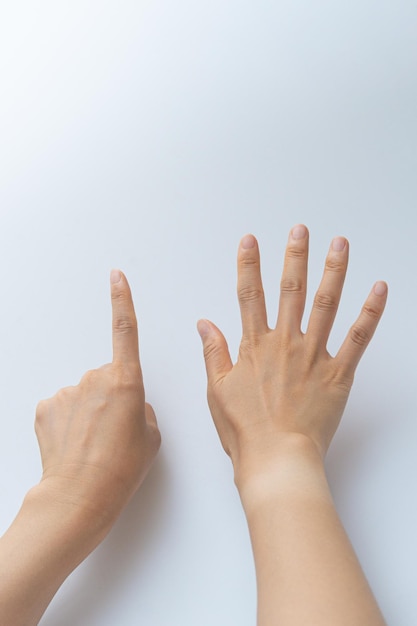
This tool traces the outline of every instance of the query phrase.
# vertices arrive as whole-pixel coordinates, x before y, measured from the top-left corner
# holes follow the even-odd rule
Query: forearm
[[[65,579],[96,546],[106,534],[107,529],[104,524],[91,524],[85,513],[74,503],[54,501],[54,495],[40,484],[28,493],[16,518],[10,527],[0,540],[0,562],[1,566],[0,589],[0,623],[16,626],[32,626],[37,624],[57,590]]]
[[[298,448],[298,443],[291,442],[291,449],[278,454],[273,463],[268,463],[268,470],[263,476],[255,473],[251,479],[247,474],[244,482],[238,483],[248,523],[254,555],[258,588],[258,626],[305,626],[356,626],[361,623],[370,626],[382,626],[384,621],[351,545],[334,507],[320,456],[307,448],[304,441]]]

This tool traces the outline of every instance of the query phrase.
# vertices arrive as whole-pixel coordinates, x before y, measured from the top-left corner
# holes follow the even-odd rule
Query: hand
[[[159,448],[160,436],[152,406],[146,404],[139,358],[137,324],[130,290],[125,275],[113,270],[111,277],[111,291],[113,322],[113,362],[86,373],[77,386],[62,389],[53,398],[39,402],[37,409],[35,426],[40,448],[43,468],[41,486],[61,505],[79,508],[101,519],[106,526],[110,525],[142,482]]]
[[[367,299],[357,320],[350,330],[338,353],[334,358],[329,355],[326,346],[340,300],[348,262],[348,241],[340,237],[333,240],[326,261],[323,277],[315,298],[306,333],[301,333],[301,323],[305,305],[307,280],[308,232],[305,226],[300,225],[293,228],[288,241],[282,278],[278,319],[275,329],[268,328],[260,268],[260,260],[257,242],[252,235],[244,237],[240,245],[238,255],[238,293],[243,331],[237,364],[233,365],[224,336],[216,326],[207,320],[199,320],[198,327],[203,343],[208,380],[208,399],[211,412],[223,446],[233,461],[237,484],[243,476],[271,466],[284,445],[301,441],[323,459],[341,418],[353,381],[355,369],[375,330],[386,304],[387,286],[382,282],[376,283]]]
[[[387,286],[382,281],[375,284],[357,320],[334,358],[329,355],[326,346],[340,299],[348,261],[348,242],[343,238],[336,238],[330,247],[322,280],[315,298],[306,333],[300,331],[305,304],[307,276],[308,230],[300,225],[292,230],[286,251],[277,324],[272,330],[268,327],[260,270],[259,250],[255,238],[249,235],[243,238],[238,252],[238,291],[243,331],[237,364],[233,366],[224,336],[211,322],[200,320],[198,327],[203,342],[208,381],[208,398],[211,412],[225,450],[231,457],[234,466],[235,480],[246,516],[254,555],[258,594],[258,624],[263,626],[275,623],[285,625],[364,624],[382,626],[384,621],[335,509],[326,477],[323,459],[341,418],[353,380],[355,369],[375,330],[386,303]]]
[[[159,448],[160,437],[153,409],[145,401],[138,347],[137,324],[129,286],[123,274],[113,270],[111,277],[111,289],[113,316],[113,362],[96,370],[87,372],[78,386],[63,389],[52,398],[38,403],[35,426],[42,458],[43,472],[41,481],[28,492],[18,513],[10,527],[0,539],[0,561],[8,575],[2,579],[0,587],[0,623],[20,626],[35,626],[62,582],[105,537],[120,512],[143,480]]]

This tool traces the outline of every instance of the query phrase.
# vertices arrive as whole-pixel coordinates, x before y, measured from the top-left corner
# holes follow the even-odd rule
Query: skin
[[[272,331],[267,324],[257,242],[251,235],[242,239],[238,260],[238,290],[243,330],[238,362],[233,366],[224,336],[212,323],[202,319],[198,326],[203,342],[208,378],[208,400],[222,444],[233,461],[236,482],[249,526],[254,555],[258,587],[258,626],[332,626],[383,625],[384,621],[334,507],[324,469],[324,457],[342,415],[353,380],[355,369],[373,334],[384,309],[387,292],[385,283],[376,283],[336,357],[329,356],[326,345],[337,310],[347,267],[348,243],[341,237],[333,241],[305,335],[300,329],[305,302],[308,244],[308,233],[304,225],[293,228],[286,252],[277,325]],[[128,282],[121,272],[113,271],[111,285],[113,320],[113,362],[86,374],[77,386],[60,390],[53,398],[38,403],[35,426],[41,453],[43,472],[41,481],[29,491],[14,522],[0,540],[0,562],[8,564],[0,579],[0,624],[31,626],[38,623],[54,594],[71,571],[101,542],[145,477],[158,450],[160,437],[153,409],[145,400],[139,356],[136,318]]]
[[[37,624],[55,593],[65,579],[75,568],[105,537],[122,510],[142,483],[160,446],[160,436],[152,406],[146,404],[139,358],[137,323],[129,285],[121,272],[114,270],[111,275],[113,362],[86,373],[78,385],[60,390],[54,397],[40,402],[37,408],[35,427],[41,453],[43,472],[41,481],[29,491],[15,520],[0,540],[0,563],[7,563],[0,576],[0,625],[31,626]]]
[[[253,549],[258,589],[258,626],[358,626],[381,626],[385,623],[334,506],[324,468],[324,458],[341,418],[353,382],[355,370],[372,337],[383,312],[387,296],[387,285],[378,281],[372,289],[360,313],[335,357],[330,356],[326,347],[340,299],[348,263],[348,241],[341,237],[335,238],[330,246],[321,283],[315,297],[306,332],[300,330],[305,306],[309,234],[305,225],[292,228],[287,245],[281,283],[278,319],[273,330],[268,327],[260,269],[260,259],[257,241],[251,234],[242,239],[238,253],[238,296],[242,321],[242,337],[237,363],[233,364],[223,334],[211,321],[199,320],[198,328],[203,344],[208,380],[208,403],[222,444],[233,463],[235,480],[247,519]]]

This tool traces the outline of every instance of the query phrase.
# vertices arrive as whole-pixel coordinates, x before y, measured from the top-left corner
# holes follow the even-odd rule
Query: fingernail
[[[200,319],[197,323],[197,329],[202,340],[203,339],[210,333],[210,327],[206,320],[202,319]]]
[[[256,241],[254,236],[249,234],[242,238],[241,245],[243,249],[247,249],[254,248],[256,244]]]
[[[345,238],[343,237],[335,237],[332,241],[332,250],[338,252],[343,251],[347,243]]]
[[[375,283],[373,291],[378,296],[383,296],[385,295],[387,291],[387,287],[386,283],[382,281],[379,281]]]
[[[119,270],[113,269],[111,272],[110,277],[110,281],[113,285],[114,284],[120,281],[121,277],[121,273]]]
[[[302,238],[306,237],[307,233],[307,228],[303,225],[297,225],[292,229],[291,234],[292,238],[296,240],[302,239]]]

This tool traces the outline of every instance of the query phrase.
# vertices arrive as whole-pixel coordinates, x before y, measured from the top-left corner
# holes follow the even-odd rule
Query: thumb
[[[212,323],[207,320],[199,320],[197,324],[197,329],[200,335],[203,345],[204,356],[208,381],[209,385],[214,385],[228,373],[232,369],[233,365],[230,356],[226,340],[221,331]]]

